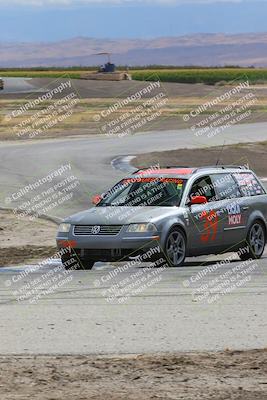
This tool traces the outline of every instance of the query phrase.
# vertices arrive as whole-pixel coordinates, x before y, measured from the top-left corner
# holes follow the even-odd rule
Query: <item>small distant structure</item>
[[[111,53],[106,52],[102,52],[102,53],[93,54],[96,56],[107,56],[107,61],[104,65],[100,66],[98,71],[96,72],[83,74],[83,78],[90,80],[104,80],[113,81],[130,80],[132,79],[130,74],[129,74],[127,70],[126,72],[120,71],[116,71],[116,66],[115,64],[111,62]]]
[[[4,82],[2,78],[0,78],[0,90],[3,90],[4,88]]]
[[[105,53],[99,53],[95,54],[96,56],[107,55],[108,59],[107,63],[100,67],[98,71],[98,72],[103,73],[112,73],[116,72],[116,65],[111,62],[111,53],[107,53],[103,52]]]

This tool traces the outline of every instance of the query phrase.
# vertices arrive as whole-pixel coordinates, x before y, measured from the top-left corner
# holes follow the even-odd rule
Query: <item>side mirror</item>
[[[97,194],[98,195],[94,195],[92,199],[92,204],[96,206],[97,205],[101,202],[102,198],[102,196]]]
[[[208,202],[206,197],[204,196],[196,196],[192,198],[190,202],[190,205],[197,205],[206,204]]]

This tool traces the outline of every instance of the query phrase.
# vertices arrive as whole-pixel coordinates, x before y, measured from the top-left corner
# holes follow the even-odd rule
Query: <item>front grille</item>
[[[119,234],[122,228],[122,225],[100,225],[102,226],[94,225],[75,225],[74,228],[73,234],[76,236],[115,236]]]

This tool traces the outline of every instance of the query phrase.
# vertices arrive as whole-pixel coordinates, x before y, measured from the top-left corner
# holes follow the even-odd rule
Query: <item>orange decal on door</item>
[[[204,227],[204,232],[201,236],[201,241],[204,242],[213,241],[216,239],[218,226],[218,217],[217,213],[213,210],[209,211],[211,212],[204,212],[201,217],[202,221],[203,219],[205,220]]]

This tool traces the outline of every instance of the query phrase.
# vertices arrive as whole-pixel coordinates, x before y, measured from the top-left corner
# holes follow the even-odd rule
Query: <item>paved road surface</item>
[[[43,89],[39,86],[34,85],[34,81],[30,78],[3,78],[4,82],[4,90],[0,91],[0,95],[7,94],[21,94],[34,93],[43,92],[46,90],[44,89]]]
[[[161,273],[161,280],[148,288],[144,292],[130,298],[121,304],[108,303],[103,296],[103,290],[114,290],[114,284],[123,278],[131,279],[131,274],[143,270],[139,268],[119,274],[119,278],[107,282],[107,274],[114,269],[105,264],[99,265],[92,271],[74,272],[71,280],[51,294],[44,296],[45,286],[38,288],[38,294],[42,297],[35,305],[28,302],[17,303],[14,292],[20,290],[18,284],[9,285],[21,271],[12,269],[0,269],[0,295],[2,314],[0,325],[0,354],[19,353],[134,353],[160,351],[217,350],[227,348],[255,348],[266,347],[266,293],[267,281],[266,276],[267,260],[266,255],[250,274],[250,279],[212,304],[197,301],[191,296],[195,286],[182,285],[202,269],[200,258],[197,265],[190,263],[182,269],[168,269]],[[109,139],[99,136],[72,140],[52,141],[40,141],[33,144],[1,143],[0,148],[1,168],[0,172],[1,194],[0,205],[6,205],[4,199],[28,184],[32,183],[63,164],[71,163],[73,172],[79,179],[81,184],[73,199],[54,211],[54,215],[62,217],[86,207],[89,202],[90,193],[101,192],[124,175],[124,172],[112,169],[109,163],[117,156],[138,154],[149,151],[159,151],[177,148],[206,146],[222,144],[224,140],[229,144],[234,143],[267,140],[267,124],[253,124],[232,127],[229,131],[207,142],[203,139],[195,140],[190,131],[165,132],[136,135],[122,139]],[[213,280],[220,277],[227,268],[239,267],[240,263],[236,262],[229,267],[221,267],[198,282],[214,284]],[[43,271],[39,271],[30,276],[25,276],[20,282],[28,291],[38,277],[42,280]],[[53,272],[53,266],[47,265],[44,270]],[[221,292],[224,288],[217,288],[214,293]],[[32,198],[32,192],[25,197]],[[242,282],[242,275],[236,281]]]
[[[143,271],[142,267],[129,269],[107,282],[111,269],[106,265],[100,265],[92,271],[77,271],[71,274],[72,280],[51,294],[45,296],[44,291],[47,287],[44,282],[37,291],[41,298],[35,305],[28,301],[17,303],[13,293],[34,280],[53,269],[53,265],[49,265],[18,282],[9,286],[13,276],[17,278],[22,269],[0,269],[0,307],[1,311],[0,334],[0,354],[30,354],[34,353],[71,354],[164,352],[198,350],[222,350],[226,348],[243,349],[266,347],[267,253],[265,258],[253,264],[252,272],[239,277],[238,282],[248,276],[250,280],[213,303],[199,302],[196,297],[192,297],[193,290],[206,283],[213,287],[212,281],[231,269],[241,265],[239,261],[227,266],[223,266],[188,287],[187,280],[195,280],[198,273],[206,268],[201,263],[201,258],[197,263],[190,260],[185,267],[178,269],[168,269],[160,273],[161,280],[123,303],[118,305],[118,299],[113,303],[109,303],[103,295],[103,291],[111,290],[112,286],[132,276],[139,271]],[[241,270],[247,271],[247,267],[243,265]],[[223,291],[218,289],[212,295]]]
[[[111,161],[118,156],[139,154],[151,151],[159,151],[180,148],[195,148],[226,144],[230,144],[242,142],[261,141],[267,140],[267,123],[233,126],[222,134],[208,140],[204,138],[196,138],[190,130],[155,132],[140,134],[123,138],[108,138],[104,136],[94,136],[85,138],[61,140],[39,141],[32,143],[0,143],[0,160],[1,164],[0,175],[1,192],[0,197],[0,206],[16,206],[40,192],[49,189],[50,185],[43,185],[38,189],[31,191],[22,198],[7,205],[5,199],[30,183],[34,183],[41,178],[65,164],[70,163],[72,167],[72,173],[80,180],[80,186],[76,188],[74,198],[53,210],[51,214],[58,217],[64,217],[70,214],[88,207],[91,195],[104,191],[124,176],[125,172],[116,170],[110,167]],[[62,177],[54,180],[59,182]]]
[[[149,85],[149,83],[144,81],[95,81],[79,79],[75,79],[71,80],[71,87],[77,92],[79,98],[93,99],[96,98],[125,98],[129,95],[141,90]],[[70,81],[66,73],[60,78],[3,78],[6,86],[6,90],[0,92],[0,97],[4,97],[7,93],[9,98],[16,99],[20,93],[34,93],[45,88],[51,89],[56,87],[62,82]],[[167,93],[169,97],[183,96],[188,97],[219,96],[225,92],[225,87],[217,87],[201,84],[186,84],[170,82],[171,83],[166,82],[161,85],[163,91]],[[266,96],[266,89],[259,92],[257,90],[257,96]],[[56,95],[55,98],[56,98],[62,95]],[[147,96],[150,97],[149,93]]]

